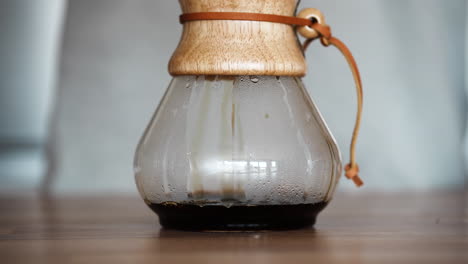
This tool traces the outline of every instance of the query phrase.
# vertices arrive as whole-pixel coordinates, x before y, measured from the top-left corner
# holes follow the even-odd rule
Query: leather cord
[[[363,94],[362,83],[358,67],[352,54],[345,44],[338,39],[332,36],[330,26],[318,23],[308,19],[296,17],[269,14],[253,13],[229,12],[200,12],[198,13],[188,13],[180,15],[179,19],[181,24],[191,21],[204,20],[238,20],[257,21],[277,23],[298,26],[306,26],[311,28],[318,33],[318,37],[306,39],[302,47],[304,52],[312,41],[319,38],[323,46],[327,47],[331,45],[335,46],[343,55],[347,61],[355,82],[357,97],[357,113],[353,132],[350,145],[350,161],[345,167],[345,176],[353,181],[358,187],[363,185],[363,182],[359,176],[359,167],[355,160],[355,150],[361,121],[363,100]]]
[[[181,24],[189,21],[204,20],[237,20],[258,21],[280,23],[291,25],[308,26],[311,21],[304,19],[296,17],[285,16],[270,14],[253,13],[229,12],[200,12],[198,13],[188,13],[180,15],[179,20]]]
[[[332,45],[336,47],[343,55],[347,61],[355,82],[357,97],[357,113],[350,146],[350,162],[345,167],[345,176],[353,181],[358,187],[363,185],[363,182],[359,176],[359,167],[355,160],[355,150],[362,116],[363,96],[362,82],[357,64],[352,54],[345,44],[338,39],[332,36],[330,27],[327,25],[322,25],[317,23],[313,23],[309,26],[318,32],[320,40],[323,46],[328,47],[326,46]],[[307,39],[303,45],[303,50],[305,51],[309,45],[314,39]]]

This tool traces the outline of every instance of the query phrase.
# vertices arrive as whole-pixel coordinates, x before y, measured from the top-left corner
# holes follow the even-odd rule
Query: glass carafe
[[[179,17],[183,27],[181,40],[169,62],[169,72],[173,78],[138,146],[134,161],[135,177],[139,192],[150,208],[157,213],[163,227],[170,228],[199,230],[216,229],[289,229],[314,225],[317,214],[330,202],[342,171],[340,153],[333,137],[301,80],[306,72],[306,63],[303,51],[313,39],[320,38],[322,44],[336,46],[347,59],[355,79],[358,97],[358,113],[351,143],[349,164],[345,167],[346,177],[353,180],[358,186],[362,185],[354,155],[354,150],[362,106],[362,90],[358,70],[350,52],[342,42],[333,37],[320,11],[312,8],[304,9],[294,17],[298,0],[179,0],[183,14]],[[307,39],[302,47],[298,40],[296,31]]]
[[[162,226],[182,229],[265,228],[291,228],[312,225],[318,212],[326,205],[331,198],[341,172],[340,155],[336,144],[324,121],[299,78],[278,76],[177,76],[172,81],[138,146],[134,166],[138,189],[145,201],[159,216]]]

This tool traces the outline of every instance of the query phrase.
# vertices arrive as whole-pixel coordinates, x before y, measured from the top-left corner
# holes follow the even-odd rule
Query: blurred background
[[[0,192],[44,190],[60,193],[126,192],[136,193],[132,170],[133,156],[137,143],[171,79],[167,71],[167,63],[179,40],[182,28],[178,21],[180,10],[177,1],[135,0],[0,0]],[[322,10],[335,35],[344,41],[353,52],[360,67],[364,85],[364,117],[356,153],[365,184],[364,191],[381,191],[455,189],[465,188],[467,171],[465,153],[468,148],[465,138],[467,114],[466,90],[467,40],[466,2],[462,0],[411,0],[399,1],[377,0],[302,0],[298,8],[314,7]],[[348,158],[348,150],[355,114],[355,95],[353,80],[345,61],[336,49],[323,47],[316,43],[307,51],[308,73],[304,82],[340,145],[345,162]],[[357,192],[352,183],[343,181],[339,187],[340,191]]]

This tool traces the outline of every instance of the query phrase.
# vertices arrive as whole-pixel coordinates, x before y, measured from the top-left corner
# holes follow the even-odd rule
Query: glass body
[[[178,76],[172,80],[137,148],[134,164],[135,176],[138,189],[145,202],[158,213],[163,226],[181,228],[282,228],[295,227],[313,224],[316,215],[332,197],[341,172],[340,154],[334,139],[299,78],[278,76]],[[273,225],[269,222],[273,218],[279,219],[285,213],[297,218],[298,223],[294,225],[294,219],[282,221]],[[283,208],[301,208],[297,215]],[[206,215],[211,207],[216,219]],[[249,213],[249,220],[241,217]],[[182,221],[182,216],[190,219]],[[268,208],[281,208],[264,211]],[[240,209],[247,208],[248,212]]]

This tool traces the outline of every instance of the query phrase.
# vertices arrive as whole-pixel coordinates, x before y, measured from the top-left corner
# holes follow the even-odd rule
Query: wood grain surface
[[[339,194],[319,217],[315,228],[289,231],[233,232],[186,232],[161,229],[155,216],[138,197],[113,195],[98,197],[75,197],[71,196],[33,197],[4,196],[0,198],[0,263],[205,263],[397,263],[468,263],[467,220],[466,194],[462,192],[432,192],[434,193]]]
[[[306,71],[306,64],[296,35],[292,26],[278,23],[251,21],[217,20],[190,21],[183,25],[183,32],[180,42],[169,63],[169,71],[171,75],[269,75],[292,76],[304,76]],[[207,12],[237,12],[260,13],[293,16],[296,8],[297,0],[180,0],[181,7],[183,13]]]

